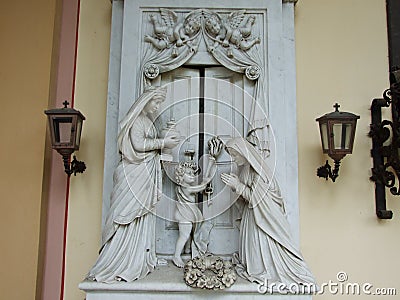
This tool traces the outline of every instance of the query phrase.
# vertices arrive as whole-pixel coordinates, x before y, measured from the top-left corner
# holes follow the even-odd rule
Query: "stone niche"
[[[120,122],[131,106],[133,101],[143,92],[146,84],[169,86],[165,107],[169,107],[158,125],[159,131],[171,117],[178,120],[188,115],[198,115],[177,125],[183,141],[172,155],[175,161],[183,160],[190,151],[194,160],[198,160],[206,151],[207,134],[218,135],[225,141],[236,136],[245,136],[261,122],[266,123],[258,146],[266,152],[265,159],[272,169],[280,185],[282,195],[285,200],[287,217],[295,245],[299,244],[298,219],[298,163],[296,121],[296,87],[294,29],[294,6],[296,1],[264,0],[213,1],[209,0],[183,1],[113,0],[112,5],[112,23],[108,90],[103,195],[103,225],[110,207],[110,197],[113,187],[113,173],[120,159],[116,143]],[[121,282],[111,284],[83,281],[79,287],[87,293],[86,300],[133,299],[210,299],[251,299],[270,297],[274,299],[310,299],[311,295],[286,295],[276,292],[265,295],[258,285],[240,278],[229,288],[219,291],[210,291],[188,287],[183,280],[183,270],[174,266],[170,261],[178,234],[178,228],[173,219],[173,211],[168,202],[161,199],[156,211],[163,211],[163,217],[156,220],[156,255],[167,260],[168,265],[160,265],[145,278],[131,283]],[[209,217],[213,225],[210,235],[209,251],[222,257],[228,257],[238,249],[238,239],[237,212],[233,206],[224,211],[224,200],[214,200],[212,205],[208,205],[204,199],[201,209],[203,214]],[[164,175],[163,191],[169,198],[173,198],[173,185]],[[217,162],[218,168],[223,171],[232,166],[226,153]],[[207,120],[198,116],[209,112],[218,115],[230,125],[226,127],[222,121]],[[215,98],[222,98],[229,102],[231,109],[220,107],[206,101]],[[222,192],[221,183],[216,180],[212,183],[214,190],[220,190],[219,197],[229,200],[229,191]],[[177,98],[198,99],[189,103],[174,105]],[[192,20],[199,23],[193,28],[184,28]],[[222,29],[213,27],[211,20],[219,22]],[[226,30],[222,39],[218,35],[221,29]],[[165,23],[169,17],[171,24]]]

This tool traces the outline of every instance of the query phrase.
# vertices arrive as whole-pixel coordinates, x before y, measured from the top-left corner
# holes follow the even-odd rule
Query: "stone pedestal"
[[[263,289],[260,290],[259,285],[247,281],[239,277],[235,284],[229,288],[223,290],[213,291],[188,287],[183,280],[183,269],[176,268],[170,261],[167,266],[158,266],[155,271],[142,280],[135,281],[130,283],[122,282],[111,284],[100,283],[89,281],[83,281],[79,286],[80,289],[86,292],[86,300],[147,300],[151,299],[174,300],[199,299],[210,299],[217,300],[221,299],[240,300],[254,299],[289,300],[309,300],[313,297],[309,295],[280,294],[276,292],[272,294],[262,293]]]

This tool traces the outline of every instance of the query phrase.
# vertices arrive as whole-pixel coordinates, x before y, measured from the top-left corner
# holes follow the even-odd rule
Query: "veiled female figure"
[[[135,102],[121,123],[121,130],[118,137],[118,145],[121,155],[121,159],[114,173],[113,180],[114,184],[111,196],[111,205],[102,234],[102,245],[99,256],[95,264],[89,272],[88,278],[101,282],[109,283],[122,280],[130,282],[144,277],[155,268],[157,261],[155,250],[155,220],[154,209],[162,193],[161,180],[160,148],[174,148],[180,142],[176,137],[170,136],[163,139],[157,139],[157,132],[152,119],[166,95],[166,88],[151,88],[144,92]]]
[[[234,174],[222,174],[221,178],[223,182],[234,190],[245,202],[240,227],[240,242],[236,270],[240,276],[250,281],[265,284],[266,280],[270,283],[281,283],[287,286],[294,283],[301,284],[310,284],[315,283],[314,279],[298,249],[294,246],[289,224],[286,218],[284,202],[282,198],[278,184],[271,171],[255,148],[243,138],[234,138],[226,143],[226,150],[240,169],[239,177]]]

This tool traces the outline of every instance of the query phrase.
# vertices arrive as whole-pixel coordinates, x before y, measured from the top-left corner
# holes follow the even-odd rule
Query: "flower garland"
[[[224,289],[227,287],[229,287],[235,283],[237,277],[235,272],[230,261],[225,261],[221,258],[210,254],[206,254],[208,255],[194,258],[188,261],[185,266],[184,273],[184,280],[187,285],[196,288],[200,288],[212,290]]]

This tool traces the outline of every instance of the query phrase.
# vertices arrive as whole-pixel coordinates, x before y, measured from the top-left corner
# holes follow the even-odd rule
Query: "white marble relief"
[[[166,88],[149,88],[134,103],[121,123],[121,128],[118,138],[118,147],[121,155],[121,159],[114,173],[114,186],[110,201],[111,205],[102,234],[102,244],[99,257],[87,276],[91,280],[108,283],[119,281],[131,281],[142,278],[155,269],[157,262],[155,247],[155,220],[154,209],[161,196],[162,190],[161,183],[161,167],[159,150],[165,148],[173,148],[178,145],[179,141],[176,137],[170,135],[162,139],[157,139],[157,132],[152,120],[167,92]]]
[[[268,122],[265,116],[267,98],[265,81],[267,76],[263,61],[265,54],[262,47],[255,47],[263,41],[259,35],[261,28],[261,14],[249,14],[244,10],[233,10],[228,13],[220,13],[207,9],[197,9],[183,15],[168,9],[160,8],[159,13],[153,12],[146,15],[143,21],[151,23],[151,34],[146,33],[143,39],[145,43],[142,53],[142,64],[141,85],[145,85],[148,80],[155,80],[159,75],[176,69],[183,65],[197,53],[200,42],[204,40],[208,51],[219,64],[232,71],[243,74],[251,81],[255,81],[254,97],[257,101],[257,107],[252,107],[252,113],[249,117],[251,124],[248,137],[267,157],[270,151],[268,143]]]
[[[174,11],[160,7],[160,16],[153,13],[149,15],[149,20],[153,26],[153,34],[144,36],[144,41],[150,43],[159,50],[163,50],[167,48],[180,47],[186,45],[191,46],[191,42],[200,32],[204,31],[216,44],[209,47],[209,51],[213,51],[220,43],[224,47],[234,47],[244,51],[248,50],[262,41],[259,37],[253,35],[252,31],[256,18],[255,14],[246,16],[246,10],[239,10],[231,12],[228,16],[222,16],[209,10],[203,9],[194,10],[188,14],[181,21]],[[172,52],[172,57],[177,56],[177,52]]]
[[[242,299],[264,298],[251,283],[261,281],[304,284],[315,282],[298,249],[297,232],[297,181],[292,183],[292,178],[297,179],[297,156],[295,122],[295,81],[292,75],[295,66],[291,56],[294,51],[291,35],[293,20],[293,0],[259,2],[255,0],[240,1],[239,9],[221,4],[214,6],[205,0],[194,1],[188,9],[172,3],[168,8],[160,8],[165,2],[155,2],[151,8],[145,0],[113,1],[113,36],[117,35],[121,38],[113,41],[112,48],[119,56],[112,56],[112,64],[118,67],[109,80],[116,89],[114,110],[108,108],[117,116],[106,124],[114,129],[108,133],[107,153],[116,157],[120,151],[122,158],[115,169],[113,188],[110,183],[114,167],[105,170],[105,196],[104,209],[107,217],[104,222],[101,254],[87,277],[94,281],[85,281],[81,288],[88,291],[87,299],[144,299],[151,294],[153,298],[173,299],[180,292],[180,300],[186,297],[201,298],[204,292],[186,286],[214,289],[230,288],[222,291],[224,297],[236,292]],[[157,134],[148,110],[143,118],[150,91],[143,93],[128,112],[132,95],[140,95],[148,83],[155,85],[168,84],[170,73],[193,66],[206,68],[205,73],[217,65],[229,69],[242,78],[253,100],[250,109],[242,108],[249,125],[240,127],[240,135],[251,141],[255,148],[242,138],[229,140],[233,135],[224,137],[230,154],[237,152],[232,159],[241,165],[237,177],[221,166],[228,160],[226,151],[214,165],[224,175],[213,178],[218,181],[214,188],[213,201],[198,202],[203,218],[185,218],[191,225],[177,233],[178,226],[174,225],[175,234],[168,235],[172,245],[171,251],[165,254],[171,260],[177,257],[175,264],[181,266],[181,261],[187,263],[184,269],[178,268],[172,263],[157,267],[156,245],[154,219],[154,207],[161,207],[158,201],[161,190],[161,154],[170,154],[177,141],[168,140],[174,129],[172,121],[165,127],[167,134]],[[239,245],[223,254],[225,263],[222,269],[217,257],[207,252],[211,248],[193,246],[195,225],[208,223],[205,211],[218,206],[218,199],[230,202],[241,208],[240,233],[237,226],[232,244]],[[268,171],[255,167],[254,162],[265,158],[270,152],[277,157],[277,176],[267,177]],[[170,204],[172,216],[177,201],[193,202],[193,194],[183,193],[184,189],[203,185],[186,182],[187,186],[178,183],[176,191],[186,197],[175,197]],[[181,244],[176,243],[181,233],[184,241],[189,231],[192,239],[191,260],[181,254]],[[264,134],[269,123],[267,115],[274,125],[285,123],[274,128],[277,139],[276,148],[268,146],[272,134]],[[146,127],[150,128],[149,133],[142,141],[146,146],[135,148],[134,141]],[[222,199],[217,190],[225,183],[229,196]],[[262,194],[258,177],[271,184]],[[309,295],[288,297],[273,295],[279,299],[309,299]],[[118,149],[112,146],[118,130]],[[181,159],[173,156],[172,165],[176,166]],[[133,151],[135,159],[131,160],[125,152]],[[277,186],[277,178],[283,185],[282,192]],[[206,79],[205,90],[213,90]],[[216,126],[215,136],[223,128]],[[141,121],[127,122],[136,118],[135,113]],[[222,243],[214,238],[210,244]],[[199,133],[193,130],[182,135]],[[234,286],[235,272],[239,275]],[[245,145],[236,148],[242,141]],[[124,184],[121,176],[127,177]],[[201,270],[197,270],[197,259]],[[175,155],[179,146],[172,151]],[[202,7],[216,7],[207,10]],[[120,119],[122,127],[117,127]]]
[[[189,44],[191,39],[201,30],[201,25],[199,16],[188,16],[184,21],[180,22],[176,13],[168,9],[162,8],[160,10],[161,20],[154,14],[150,14],[149,19],[153,26],[153,35],[146,35],[143,41],[151,43],[155,47],[160,50],[174,46],[181,47],[185,44]]]
[[[281,195],[279,185],[274,175],[258,151],[245,139],[238,137],[228,141],[225,146],[233,161],[241,168],[239,175],[225,173],[221,175],[222,181],[231,188],[239,197],[238,201],[243,201],[243,210],[240,227],[240,244],[238,253],[233,255],[233,259],[238,275],[250,281],[262,284],[266,282],[282,284],[287,287],[293,284],[306,285],[315,284],[315,281],[295,243],[290,231],[290,227],[287,220],[285,202]]]
[[[261,42],[261,39],[252,34],[252,29],[256,19],[254,15],[245,16],[245,10],[231,12],[227,17],[221,17],[217,14],[213,14],[209,13],[205,14],[205,22],[204,24],[205,32],[209,37],[215,41],[214,45],[209,47],[209,51],[213,51],[220,43],[224,47],[228,47],[233,46],[243,51],[247,51],[255,45]],[[233,55],[232,51],[229,56]]]
[[[203,256],[207,251],[209,241],[208,237],[212,226],[209,222],[205,221],[196,201],[197,193],[204,192],[215,174],[216,165],[215,164],[215,159],[221,153],[223,143],[219,138],[215,137],[208,142],[210,156],[208,160],[208,165],[204,174],[201,184],[194,184],[197,181],[196,174],[199,169],[198,165],[193,161],[184,161],[179,163],[175,168],[175,181],[177,185],[176,189],[177,201],[176,205],[175,218],[178,223],[179,229],[179,235],[176,243],[175,252],[172,261],[178,267],[182,268],[185,264],[181,258],[181,254],[186,244],[191,237],[191,251],[192,257]]]
[[[184,280],[187,285],[191,287],[212,290],[220,290],[231,287],[236,281],[237,277],[232,264],[230,261],[224,260],[220,257],[211,254],[207,254],[202,256],[191,259],[185,264],[184,275]]]

